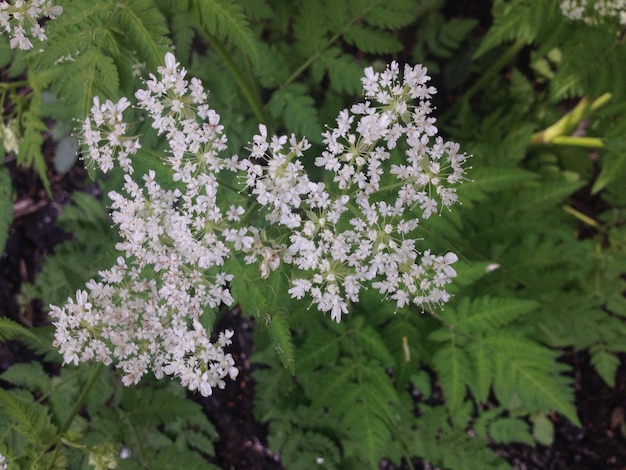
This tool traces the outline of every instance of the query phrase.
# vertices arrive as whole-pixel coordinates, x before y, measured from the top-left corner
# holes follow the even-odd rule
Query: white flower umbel
[[[247,184],[260,205],[264,207],[266,221],[289,228],[289,242],[283,251],[283,261],[294,265],[296,269],[289,294],[297,299],[310,295],[316,307],[338,322],[349,310],[349,302],[358,302],[360,290],[369,285],[396,302],[398,309],[411,303],[421,306],[442,304],[450,298],[443,288],[457,275],[451,266],[458,258],[453,252],[438,257],[427,251],[419,253],[414,233],[420,219],[426,219],[457,202],[455,185],[462,182],[467,155],[458,153],[459,145],[438,137],[429,99],[437,90],[426,85],[430,78],[422,66],[406,67],[401,79],[398,64],[394,62],[381,74],[368,67],[362,80],[367,101],[340,112],[336,121],[337,127],[323,133],[325,149],[314,163],[326,171],[326,183],[310,181],[300,158],[309,145],[305,140],[298,142],[294,135],[268,138],[265,126],[259,126],[260,133],[252,138],[250,159],[242,163],[247,172]],[[403,163],[388,164],[393,150],[401,147]],[[382,189],[381,181],[385,174],[393,176],[395,182]]]
[[[179,69],[172,54],[167,54],[165,67],[159,68],[161,79],[151,76],[146,89],[137,92],[139,107],[147,111],[158,134],[165,134],[169,145],[169,156],[163,158],[171,167],[171,183],[182,182],[181,189],[167,190],[162,188],[152,170],[140,177],[135,176],[132,158],[141,147],[139,139],[126,136],[128,128],[122,115],[131,103],[125,98],[116,103],[95,99],[91,112],[83,124],[82,133],[88,162],[107,172],[117,165],[125,172],[123,191],[110,193],[113,222],[118,226],[122,240],[116,247],[125,255],[118,258],[116,265],[100,273],[101,279],[87,283],[88,291],[80,291],[62,308],[52,306],[51,316],[55,319],[57,344],[68,364],[95,359],[107,364],[115,361],[124,375],[123,382],[127,385],[136,383],[150,370],[158,377],[165,375],[178,376],[183,385],[204,395],[211,395],[213,387],[225,387],[225,376],[235,377],[238,371],[230,354],[225,354],[223,348],[230,343],[233,331],[222,332],[216,345],[211,343],[201,320],[204,310],[234,303],[226,284],[233,278],[221,269],[232,248],[243,251],[250,246],[251,238],[242,227],[235,233],[229,229],[229,220],[240,215],[244,208],[232,207],[224,216],[217,204],[217,174],[223,170],[236,171],[236,160],[218,158],[226,143],[218,115],[205,104],[207,96],[198,80],[185,81],[185,69]]]
[[[302,159],[310,145],[307,140],[284,136],[269,137],[264,124],[251,142],[249,159],[224,156],[227,140],[218,114],[207,105],[207,93],[198,79],[186,79],[186,72],[169,52],[156,77],[152,75],[135,95],[138,109],[144,112],[155,133],[166,142],[166,151],[155,152],[169,169],[169,175],[135,171],[134,161],[142,150],[141,137],[132,136],[124,115],[132,103],[124,97],[116,103],[95,98],[90,114],[83,123],[82,136],[87,164],[106,172],[117,166],[124,172],[123,188],[110,193],[112,216],[123,240],[116,247],[121,253],[115,265],[103,271],[63,307],[50,306],[56,328],[55,341],[67,364],[93,360],[117,364],[126,385],[135,384],[147,372],[178,377],[183,385],[208,396],[214,387],[224,387],[227,375],[234,379],[238,371],[230,354],[223,352],[234,332],[222,332],[215,344],[208,337],[205,311],[236,302],[227,288],[234,275],[224,268],[229,258],[235,255],[249,264],[258,264],[261,277],[267,278],[283,263],[291,282],[286,292],[275,292],[311,302],[338,323],[358,299],[362,288],[372,287],[399,307],[438,305],[450,299],[445,287],[456,274],[451,265],[458,259],[454,253],[439,255],[418,248],[419,239],[415,233],[419,223],[456,203],[455,185],[462,181],[466,156],[458,152],[458,145],[439,138],[429,99],[436,89],[426,85],[430,78],[422,66],[405,67],[402,79],[395,61],[382,74],[366,68],[363,83],[367,101],[340,112],[335,127],[323,133],[324,150],[313,162],[325,176],[322,181],[311,180]],[[248,195],[251,202],[244,206],[232,202]],[[224,181],[242,181],[239,191]],[[253,217],[261,226],[246,224]]]
[[[38,22],[44,18],[54,19],[64,11],[61,5],[53,5],[51,0],[16,0],[12,2],[4,1],[0,2],[0,26],[9,36],[9,44],[12,49],[30,50],[33,46],[31,39],[36,38],[40,41],[44,41],[47,39],[44,29]]]

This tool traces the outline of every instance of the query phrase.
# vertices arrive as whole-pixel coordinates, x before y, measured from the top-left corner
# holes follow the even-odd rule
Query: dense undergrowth
[[[288,295],[291,279],[302,273],[286,262],[264,269],[235,255],[225,263],[233,276],[227,286],[244,313],[255,317],[256,418],[269,424],[269,448],[279,452],[285,468],[376,468],[383,457],[395,463],[418,456],[442,468],[506,468],[510,465],[488,447],[495,443],[551,444],[554,412],[579,425],[569,367],[559,359],[565,349],[589,352],[594,369],[611,386],[624,344],[626,232],[626,200],[622,191],[626,168],[626,81],[626,51],[620,13],[596,8],[611,2],[595,1],[577,18],[553,0],[493,2],[490,11],[458,9],[441,1],[264,1],[66,0],[61,14],[45,23],[46,39],[27,51],[12,50],[8,36],[0,38],[3,156],[34,168],[48,182],[42,148],[45,139],[55,141],[57,171],[67,171],[75,162],[82,122],[98,95],[101,102],[134,96],[171,50],[190,76],[201,78],[228,137],[226,152],[243,155],[263,123],[269,134],[306,136],[312,147],[301,160],[312,181],[330,181],[315,161],[327,144],[323,138],[341,110],[363,100],[361,77],[366,66],[380,72],[390,62],[425,65],[438,91],[432,99],[438,132],[472,156],[454,210],[439,206],[434,217],[424,217],[422,207],[404,215],[421,218],[411,232],[418,252],[457,253],[456,278],[446,288],[453,296],[444,306],[402,304],[383,292],[364,288],[336,323],[323,313],[323,303]],[[116,368],[90,363],[51,368],[64,359],[52,346],[54,327],[28,328],[9,318],[0,318],[0,341],[20,341],[41,359],[14,365],[0,375],[0,453],[11,468],[211,468],[205,459],[218,437],[214,427],[178,382],[146,376],[139,384],[124,388]],[[107,209],[111,202],[77,192],[58,222],[74,238],[49,255],[35,283],[23,287],[23,302],[42,298],[45,305],[62,305],[100,271],[115,265],[120,241]],[[166,189],[179,189],[177,180],[168,182],[167,139],[152,132],[132,106],[129,121],[143,141],[133,163],[137,176],[153,170]],[[0,247],[5,243],[12,217],[12,188],[7,169],[0,167]],[[233,178],[234,192],[218,202],[224,211],[234,204],[265,214],[246,194],[255,191]],[[89,168],[105,194],[122,191],[125,171],[117,167],[105,175]],[[202,327],[208,331],[227,308],[202,306]],[[260,217],[252,220],[270,241],[285,234]],[[390,150],[389,164],[400,165],[408,144]],[[321,227],[319,213],[309,207],[300,211]],[[427,400],[436,388],[443,391],[443,401]],[[416,391],[427,399],[416,405],[412,397]]]

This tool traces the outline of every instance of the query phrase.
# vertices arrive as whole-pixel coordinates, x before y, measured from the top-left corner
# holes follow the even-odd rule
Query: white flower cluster
[[[7,470],[8,468],[8,462],[6,462],[6,458],[4,455],[0,454],[0,470]]]
[[[216,385],[223,389],[225,376],[235,378],[238,372],[231,355],[224,353],[223,348],[230,343],[233,331],[221,332],[217,344],[212,344],[200,319],[204,309],[234,302],[225,284],[233,277],[219,270],[230,250],[217,235],[215,229],[225,221],[216,203],[217,183],[215,175],[224,168],[235,169],[229,160],[217,160],[217,153],[226,147],[218,116],[204,103],[206,95],[198,81],[186,82],[184,69],[179,71],[173,55],[167,54],[165,67],[160,67],[161,81],[152,76],[147,83],[148,89],[136,92],[140,107],[149,111],[158,134],[165,134],[170,144],[173,179],[184,182],[184,190],[164,190],[156,180],[154,170],[145,175],[141,185],[131,178],[134,173],[131,157],[140,149],[139,139],[125,136],[127,129],[122,117],[130,102],[124,98],[117,103],[107,102],[101,105],[97,98],[83,126],[83,139],[88,148],[89,158],[105,172],[117,163],[125,171],[124,194],[111,191],[113,221],[117,224],[123,240],[116,247],[126,255],[118,258],[117,265],[100,273],[102,280],[88,282],[89,293],[81,291],[63,308],[52,306],[51,316],[56,320],[56,343],[68,364],[95,359],[107,364],[116,358],[126,385],[137,382],[150,369],[160,378],[165,374],[179,377],[184,386],[208,396]],[[191,107],[196,105],[201,118],[208,121],[198,125]],[[197,160],[183,159],[186,152],[193,152]]]
[[[360,290],[370,286],[402,307],[412,303],[420,306],[445,303],[449,297],[444,288],[456,274],[450,265],[458,259],[452,252],[441,256],[419,251],[416,230],[419,222],[456,203],[455,185],[462,181],[466,156],[458,153],[458,145],[438,138],[429,99],[436,90],[426,85],[430,78],[423,66],[405,67],[402,80],[395,61],[382,74],[366,68],[363,82],[367,101],[340,113],[335,127],[322,134],[326,148],[314,162],[326,176],[324,181],[312,181],[301,159],[311,144],[292,135],[269,137],[263,124],[250,144],[250,158],[222,157],[227,145],[219,115],[207,105],[207,94],[198,79],[187,80],[185,71],[168,52],[158,78],[151,74],[145,89],[135,92],[138,108],[146,112],[156,133],[166,139],[168,147],[164,160],[172,180],[163,188],[152,170],[136,178],[132,159],[141,148],[140,138],[131,136],[123,115],[130,105],[128,99],[101,104],[97,97],[82,130],[89,161],[105,172],[118,165],[125,173],[123,193],[111,192],[113,219],[123,239],[116,247],[123,253],[115,265],[87,284],[89,292],[81,291],[62,308],[51,306],[56,328],[56,343],[67,362],[75,363],[95,359],[107,364],[116,360],[127,385],[138,381],[146,372],[179,377],[184,386],[208,396],[214,386],[224,387],[224,378],[238,375],[232,357],[222,349],[230,343],[231,330],[220,334],[216,345],[210,342],[201,318],[205,309],[235,303],[227,286],[234,276],[223,268],[229,256],[240,256],[249,264],[257,263],[264,279],[282,264],[292,280],[287,292],[277,293],[299,299],[309,296],[317,308],[338,322],[349,310],[349,302],[358,302]],[[246,207],[228,202],[223,187],[227,179],[243,182],[252,202]],[[259,227],[243,222],[252,218],[261,223]]]
[[[596,24],[604,20],[618,19],[620,25],[626,25],[626,0],[563,0],[560,4],[561,13],[571,20],[582,21],[588,24]]]
[[[12,4],[6,1],[0,2],[0,25],[10,36],[10,47],[13,49],[30,50],[33,46],[30,38],[36,38],[40,41],[44,41],[47,39],[44,28],[38,22],[44,18],[54,19],[63,13],[63,7],[58,5],[53,5],[51,0],[15,0]]]
[[[431,79],[423,66],[405,67],[402,81],[397,63],[393,62],[383,73],[376,73],[368,67],[362,80],[366,97],[379,105],[367,101],[342,111],[336,121],[337,127],[323,134],[326,149],[314,162],[328,174],[327,184],[310,180],[299,158],[310,145],[304,140],[298,143],[294,136],[272,137],[268,142],[266,128],[260,125],[260,134],[253,138],[251,159],[242,162],[247,171],[247,183],[259,203],[267,209],[266,219],[273,224],[283,225],[290,230],[289,243],[282,246],[282,260],[297,267],[289,294],[298,299],[310,295],[316,307],[338,322],[348,311],[349,302],[359,302],[359,291],[368,283],[382,294],[394,300],[399,308],[411,303],[422,305],[445,303],[450,297],[443,288],[457,274],[450,265],[459,258],[453,253],[435,257],[428,250],[421,254],[416,247],[417,239],[412,235],[419,223],[418,214],[425,219],[456,202],[455,184],[461,181],[466,155],[458,153],[458,145],[438,138],[429,100],[436,89],[425,84]],[[405,159],[403,163],[386,165],[401,139]],[[386,186],[381,188],[381,182],[386,178]]]

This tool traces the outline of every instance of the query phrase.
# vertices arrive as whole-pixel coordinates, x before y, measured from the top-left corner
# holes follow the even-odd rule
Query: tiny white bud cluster
[[[283,264],[291,283],[285,293],[296,299],[310,297],[317,308],[338,322],[349,312],[349,304],[358,302],[361,289],[371,287],[398,306],[443,304],[451,297],[444,289],[457,274],[451,266],[459,258],[453,253],[438,255],[419,250],[415,232],[420,222],[457,202],[455,185],[462,182],[467,156],[458,152],[459,146],[438,137],[429,99],[437,90],[426,85],[430,78],[423,66],[405,67],[402,79],[395,61],[380,74],[368,67],[362,80],[367,100],[339,113],[335,127],[323,133],[324,151],[313,162],[325,176],[322,181],[312,181],[302,159],[310,144],[293,136],[269,136],[263,124],[250,144],[250,157],[223,156],[227,142],[218,114],[207,105],[207,93],[198,79],[186,80],[186,72],[168,52],[158,78],[151,74],[145,89],[136,92],[138,107],[147,113],[153,129],[168,142],[164,161],[170,169],[166,190],[152,170],[136,178],[133,159],[142,147],[139,138],[127,135],[130,129],[122,116],[131,104],[127,99],[101,104],[97,97],[82,130],[88,161],[106,172],[117,165],[125,172],[122,192],[111,192],[113,219],[123,239],[116,247],[123,253],[112,268],[101,272],[99,281],[93,280],[63,307],[50,306],[56,327],[56,343],[67,362],[75,363],[95,359],[107,364],[116,361],[126,384],[136,383],[150,369],[157,376],[177,376],[186,387],[208,396],[214,386],[224,387],[224,378],[238,375],[231,355],[223,352],[234,332],[222,332],[214,345],[201,321],[204,310],[235,302],[227,286],[234,274],[224,270],[227,259],[238,255],[248,264],[257,264],[264,279]],[[244,182],[252,204],[238,205],[225,196],[221,183],[228,178]],[[252,217],[262,224],[254,226],[244,222]]]
[[[40,41],[44,41],[47,39],[44,28],[38,23],[41,19],[46,18],[53,19],[62,14],[63,10],[62,6],[57,5],[53,5],[51,0],[15,0],[12,4],[6,1],[0,2],[0,27],[4,29],[4,32],[9,34],[9,44],[12,49],[30,50],[33,46],[30,38],[36,38]]]

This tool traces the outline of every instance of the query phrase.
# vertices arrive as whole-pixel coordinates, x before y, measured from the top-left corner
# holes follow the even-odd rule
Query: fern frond
[[[539,186],[533,187],[523,190],[518,193],[518,203],[515,207],[515,211],[535,211],[539,208],[547,207],[551,208],[560,203],[575,191],[583,186],[585,183],[581,181],[544,181]]]
[[[296,358],[296,370],[300,376],[319,367],[327,366],[331,366],[335,364],[339,355],[339,342],[341,338],[325,329],[324,330],[316,332],[307,336],[302,346],[298,348]]]
[[[343,53],[337,48],[330,48],[323,53],[318,60],[313,65],[314,69],[318,63],[328,75],[330,79],[330,83],[333,89],[341,93],[356,95],[360,93],[362,89],[362,85],[360,79],[363,74],[362,67],[358,65],[350,54]]]
[[[293,341],[290,329],[289,328],[289,322],[286,314],[282,313],[276,313],[267,320],[269,335],[279,356],[284,367],[288,369],[293,376],[295,373],[295,354]]]
[[[489,396],[493,380],[493,362],[491,357],[492,351],[483,344],[482,338],[476,338],[468,344],[468,349],[472,370],[472,377],[469,385],[475,400],[479,403],[485,403]]]
[[[538,410],[543,412],[554,411],[561,413],[574,424],[580,426],[574,405],[574,398],[570,379],[560,374],[560,369],[556,361],[556,353],[532,341],[515,336],[500,333],[496,336],[491,336],[484,339],[485,346],[491,351],[495,367],[494,380],[494,390],[500,402],[506,406],[514,401],[519,400],[527,410]]]
[[[119,25],[125,41],[130,41],[139,58],[145,60],[150,70],[156,70],[157,66],[161,65],[163,61],[163,57],[169,48],[167,45],[167,35],[169,31],[165,19],[158,9],[155,8],[152,0],[135,0],[125,4],[124,7],[119,7]]]
[[[487,296],[476,299],[470,303],[469,298],[465,298],[460,301],[457,310],[459,320],[455,323],[455,327],[462,331],[470,332],[488,332],[493,331],[513,321],[522,315],[532,311],[539,305],[537,301],[518,299],[511,299],[491,298]]]
[[[282,117],[284,122],[287,123],[292,131],[299,135],[305,135],[310,140],[314,142],[320,141],[320,136],[322,129],[315,106],[315,102],[308,94],[308,90],[306,86],[302,84],[290,84],[289,86],[278,90],[273,94],[268,106],[272,116],[276,118]]]
[[[145,388],[140,389],[128,387],[123,389],[120,407],[125,416],[137,427],[144,427],[147,425],[152,425],[156,426],[160,424],[167,423],[175,419],[187,416],[192,416],[199,412],[200,405],[182,396],[177,396],[163,389]]]
[[[32,392],[47,392],[51,386],[51,379],[44,370],[42,364],[39,362],[32,362],[28,363],[16,363],[0,375],[0,378]]]
[[[250,59],[252,63],[257,64],[258,60],[256,46],[257,42],[254,37],[247,18],[245,14],[242,6],[232,0],[190,0],[190,14],[194,15],[199,21],[202,27],[205,28],[207,33],[221,40],[228,40],[244,54]]]
[[[149,468],[158,468],[164,470],[179,470],[182,468],[200,468],[210,470],[218,470],[220,468],[208,462],[201,454],[185,449],[181,449],[179,446],[173,445],[159,447],[155,449],[150,447],[145,449],[142,456],[141,466]]]
[[[415,20],[419,12],[419,7],[411,0],[389,0],[377,4],[375,9],[363,15],[364,20],[370,25],[391,30],[396,30],[408,25]]]
[[[615,379],[617,370],[620,364],[619,358],[613,354],[600,344],[596,344],[590,348],[591,363],[595,369],[605,382],[605,383],[611,387],[615,387]]]
[[[0,342],[27,337],[32,341],[39,342],[39,338],[35,335],[27,328],[7,318],[0,317]]]
[[[56,427],[51,423],[46,407],[34,401],[32,397],[28,400],[18,397],[10,392],[0,389],[0,404],[4,412],[11,418],[13,427],[28,440],[31,445],[39,445],[44,446],[50,444],[56,432]]]
[[[402,43],[388,33],[380,30],[362,25],[354,25],[344,33],[344,38],[347,42],[363,52],[377,54],[392,53],[400,51],[403,47]]]
[[[559,23],[565,21],[558,8],[558,3],[551,0],[522,0],[511,2],[504,0],[499,0],[494,3],[492,10],[494,22],[476,51],[473,57],[478,58],[496,46],[506,41],[514,39],[521,39],[530,44],[534,42],[542,35],[551,33],[557,28]]]
[[[382,365],[388,367],[392,366],[395,362],[393,357],[379,333],[374,328],[367,326],[355,328],[354,335],[354,341],[368,357],[380,361]]]
[[[520,419],[503,417],[493,421],[489,425],[488,432],[490,437],[497,443],[504,443],[519,442],[524,443],[530,446],[536,445],[530,431],[528,423]]]
[[[470,367],[467,355],[464,350],[457,346],[454,342],[450,341],[450,343],[444,346],[434,355],[432,364],[438,376],[441,386],[443,390],[446,403],[451,415],[457,414],[461,407],[466,394],[466,386],[471,382]]]
[[[45,158],[42,152],[43,140],[43,133],[48,130],[48,126],[43,122],[42,101],[42,92],[36,89],[32,96],[31,102],[28,110],[22,114],[22,119],[21,126],[24,130],[23,137],[21,141],[17,160],[19,165],[28,166],[33,166],[36,170],[47,192],[50,194],[50,184],[47,175],[47,166]]]
[[[296,38],[296,49],[305,57],[314,56],[320,53],[328,44],[327,35],[329,28],[329,23],[327,20],[327,7],[319,0],[310,0],[302,3],[297,15],[294,20],[294,30]]]

